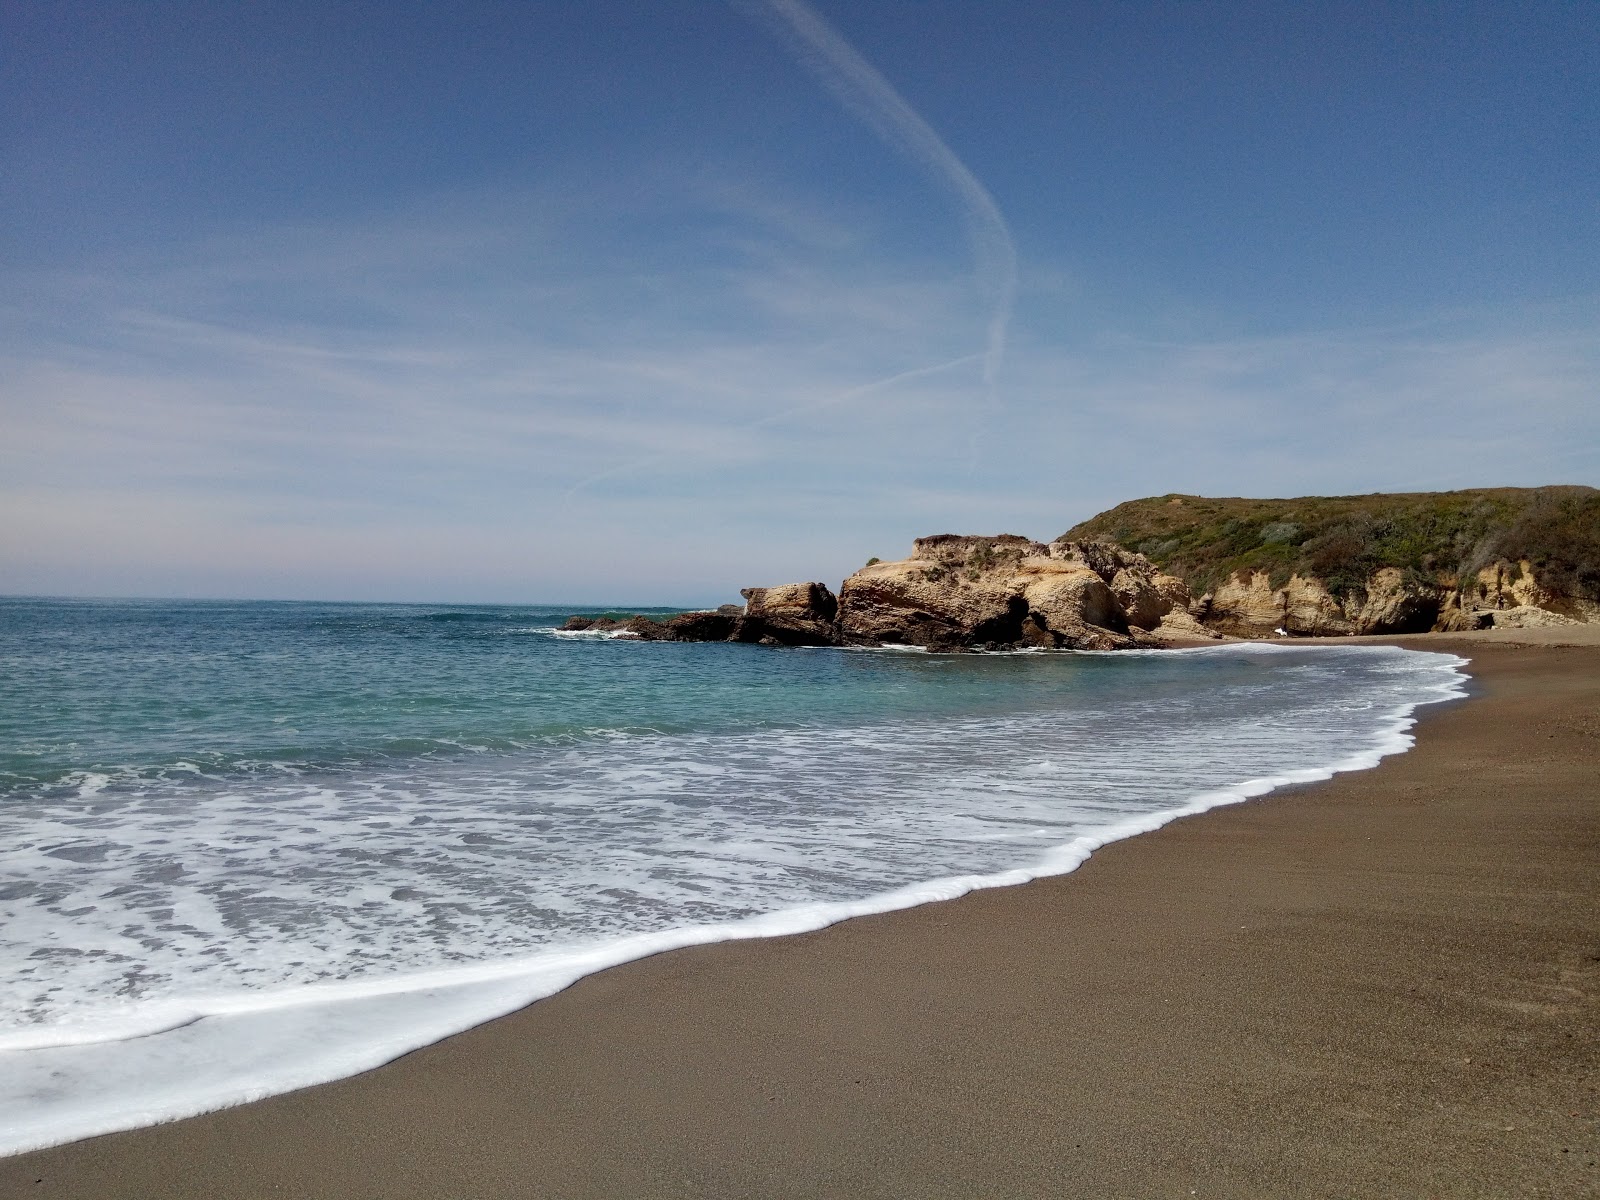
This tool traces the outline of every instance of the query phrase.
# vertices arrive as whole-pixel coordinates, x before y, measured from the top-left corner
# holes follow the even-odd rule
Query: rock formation
[[[847,645],[907,644],[939,649],[1036,647],[1110,649],[1180,638],[1210,637],[1187,613],[1188,592],[1181,580],[1159,573],[1147,558],[1107,543],[1055,542],[1047,545],[1014,535],[987,537],[940,535],[916,540],[909,559],[869,564],[844,581],[839,598],[839,639]]]
[[[658,619],[640,615],[625,618],[574,616],[569,618],[561,628],[563,632],[609,633],[649,641],[683,641],[698,642],[731,640],[743,617],[743,610],[737,605],[725,605],[716,610],[687,612]]]
[[[1584,486],[1273,500],[1218,499],[1171,495],[1118,505],[1047,544],[1009,533],[991,537],[947,534],[917,539],[908,559],[870,563],[845,580],[837,596],[818,581],[742,590],[746,604],[662,618],[573,618],[567,626],[656,641],[725,641],[780,645],[906,645],[946,651],[1027,647],[1110,649],[1217,638],[1408,633],[1600,620],[1600,492]]]
[[[740,589],[746,601],[739,627],[731,636],[732,640],[774,645],[828,645],[837,643],[838,600],[830,589],[817,581],[773,587]]]
[[[837,600],[833,592],[821,583],[812,582],[775,587],[742,589],[746,605],[724,605],[715,610],[694,611],[658,618],[640,615],[628,618],[573,616],[561,627],[563,632],[607,633],[645,641],[724,641],[757,643],[767,645],[831,645],[837,643]]]
[[[1579,621],[1600,620],[1600,490],[1565,486],[1263,500],[1170,495],[1127,502],[1073,527],[1063,538],[1115,540],[1147,554],[1160,569],[1183,578],[1200,598],[1192,612],[1212,630],[1239,636],[1377,634],[1460,630],[1545,620],[1534,613]]]
[[[1383,568],[1373,574],[1366,587],[1350,594],[1342,601],[1332,595],[1322,580],[1293,575],[1282,585],[1274,588],[1268,574],[1262,572],[1236,573],[1200,600],[1196,614],[1206,626],[1224,634],[1246,637],[1271,636],[1279,632],[1300,636],[1338,636],[1365,633],[1379,634],[1427,631],[1435,627],[1445,609],[1445,598],[1439,589],[1414,584],[1395,568]]]
[[[908,560],[870,563],[845,581],[838,596],[820,582],[742,589],[746,604],[664,618],[570,618],[565,630],[607,632],[650,641],[727,641],[779,645],[909,645],[950,652],[974,649],[1037,648],[1112,649],[1215,637],[1189,616],[1189,591],[1180,579],[1160,573],[1147,558],[1107,543],[1058,542],[1047,545],[1014,535],[987,537],[940,535],[916,540]]]
[[[1244,637],[1265,637],[1280,633],[1292,636],[1330,636],[1458,631],[1496,627],[1558,626],[1600,619],[1600,606],[1581,597],[1564,596],[1540,585],[1532,563],[1495,563],[1464,584],[1452,578],[1433,580],[1392,567],[1379,568],[1340,598],[1331,593],[1324,581],[1295,574],[1276,587],[1266,571],[1236,572],[1193,606],[1194,615],[1207,627],[1221,634]]]

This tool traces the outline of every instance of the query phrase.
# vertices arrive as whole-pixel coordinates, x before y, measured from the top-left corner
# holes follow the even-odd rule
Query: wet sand
[[[1472,657],[1474,699],[1425,710],[1417,748],[1374,769],[1206,814],[1100,851],[1076,874],[785,938],[680,950],[599,974],[548,1000],[361,1076],[198,1118],[0,1160],[0,1196],[11,1197],[864,1197],[1022,1196],[1181,1197],[1600,1196],[1600,639],[1589,629],[1402,639]]]

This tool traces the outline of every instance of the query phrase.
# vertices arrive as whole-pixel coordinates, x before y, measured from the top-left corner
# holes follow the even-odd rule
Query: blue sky
[[[1170,491],[1266,496],[1600,481],[1600,111],[1593,4],[1077,4],[771,0],[550,3],[5,3],[0,6],[0,205],[0,592],[640,603],[722,602],[742,585],[843,576],[870,556],[898,557],[919,533],[1014,531],[1047,538],[1118,500]]]

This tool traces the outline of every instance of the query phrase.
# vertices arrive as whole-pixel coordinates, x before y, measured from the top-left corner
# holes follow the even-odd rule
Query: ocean
[[[1233,645],[1183,651],[937,655],[913,652],[656,643],[557,632],[565,607],[55,600],[0,598],[0,1155],[183,1116],[351,1074],[555,992],[592,971],[679,945],[789,932],[1071,870],[1099,846],[1208,808],[1374,764],[1407,746],[1415,708],[1465,694],[1458,657],[1371,646]]]

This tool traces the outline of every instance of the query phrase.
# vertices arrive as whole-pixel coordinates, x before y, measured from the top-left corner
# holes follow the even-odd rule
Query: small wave
[[[501,754],[466,753],[258,782],[154,790],[105,806],[4,808],[7,865],[28,890],[10,901],[1,1008],[14,1018],[0,1045],[0,1152],[13,1152],[182,1115],[351,1074],[551,993],[593,970],[676,946],[785,933],[1072,870],[1099,846],[1223,804],[1366,766],[1408,747],[1416,706],[1461,695],[1460,658],[1387,649],[1269,647],[1110,654],[1098,660],[972,664],[987,677],[1060,687],[1082,677],[1097,681],[1045,709],[717,731],[594,725]],[[893,669],[904,685],[971,675],[958,655],[932,673],[909,661]],[[866,660],[816,659],[817,672],[881,673]],[[676,660],[646,655],[652,673]]]
[[[101,772],[83,771],[72,773],[62,780],[64,786],[74,791],[76,796],[81,799],[87,799],[100,795],[112,782],[112,775]]]

